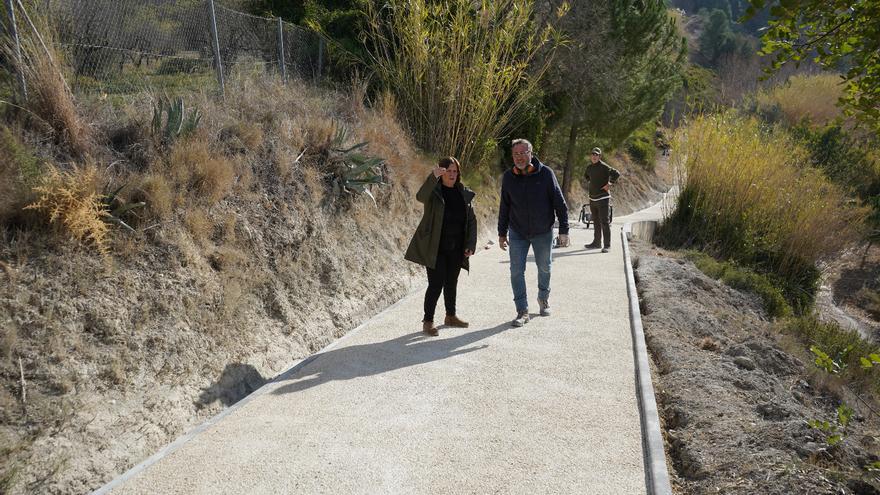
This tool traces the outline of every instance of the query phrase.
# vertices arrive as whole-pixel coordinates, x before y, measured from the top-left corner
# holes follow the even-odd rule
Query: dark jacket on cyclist
[[[620,172],[613,168],[601,160],[594,164],[590,162],[584,171],[584,177],[589,183],[589,187],[588,191],[590,200],[595,201],[606,199],[611,197],[610,192],[602,189],[607,184],[614,184],[620,176]]]

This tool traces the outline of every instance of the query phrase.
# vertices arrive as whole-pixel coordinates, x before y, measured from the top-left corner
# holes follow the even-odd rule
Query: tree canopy
[[[764,43],[763,53],[773,56],[772,71],[789,62],[797,63],[810,58],[827,70],[841,71],[846,93],[842,99],[845,110],[880,133],[880,0],[760,0],[750,0],[750,5],[746,13],[747,19],[756,15],[763,9],[769,8],[770,17],[769,26],[762,38]]]
[[[557,55],[548,83],[549,89],[564,96],[564,103],[556,111],[567,115],[556,117],[567,125],[567,138],[563,190],[569,192],[575,162],[580,161],[579,147],[589,148],[599,143],[613,147],[619,145],[634,131],[645,123],[656,119],[675,90],[681,85],[687,46],[662,0],[604,0],[572,3],[571,12],[558,20],[558,28],[568,37],[568,42]],[[592,144],[581,146],[587,138]]]

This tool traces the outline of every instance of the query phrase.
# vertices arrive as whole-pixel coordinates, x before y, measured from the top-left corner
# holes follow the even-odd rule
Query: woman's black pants
[[[436,307],[441,292],[443,293],[446,312],[447,315],[456,315],[456,292],[457,282],[461,269],[463,258],[463,250],[457,249],[452,251],[439,250],[434,270],[427,267],[428,285],[424,301],[424,321],[433,321]]]

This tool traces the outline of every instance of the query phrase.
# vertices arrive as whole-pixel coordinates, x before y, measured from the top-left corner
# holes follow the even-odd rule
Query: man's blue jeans
[[[528,301],[525,277],[526,264],[529,247],[532,247],[538,271],[538,299],[548,300],[550,292],[553,230],[530,238],[522,237],[511,228],[508,233],[511,282],[517,312],[522,312],[528,310]]]

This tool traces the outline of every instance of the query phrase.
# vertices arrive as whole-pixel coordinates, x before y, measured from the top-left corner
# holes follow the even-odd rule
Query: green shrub
[[[794,335],[812,348],[817,348],[837,363],[835,367],[840,369],[840,374],[850,383],[860,388],[866,387],[876,391],[880,390],[880,377],[873,371],[873,367],[864,367],[862,359],[879,352],[877,346],[862,338],[857,331],[844,329],[835,323],[822,322],[812,315],[789,319],[783,327],[784,331]]]
[[[160,99],[154,107],[154,112],[151,126],[154,136],[158,138],[162,144],[169,145],[179,138],[185,137],[196,130],[201,120],[201,115],[198,109],[190,110],[188,113],[181,97],[177,97],[173,102],[164,98]]]
[[[656,127],[652,124],[643,126],[635,131],[627,140],[625,145],[627,152],[634,161],[648,170],[654,170],[656,154],[656,148],[654,143]]]
[[[859,197],[863,204],[871,209],[868,221],[870,227],[875,230],[880,229],[880,161],[876,154],[877,140],[873,138],[865,138],[857,139],[839,123],[832,124],[822,127],[816,127],[805,123],[793,128],[792,132],[810,151],[812,164],[821,170],[834,182],[846,190]]]
[[[787,317],[793,314],[792,308],[787,301],[782,289],[776,285],[771,277],[757,273],[752,270],[738,266],[734,263],[719,261],[704,253],[697,251],[688,251],[685,256],[696,264],[694,265],[709,277],[720,280],[733,288],[754,293],[760,297],[763,303],[765,311],[772,317]]]

